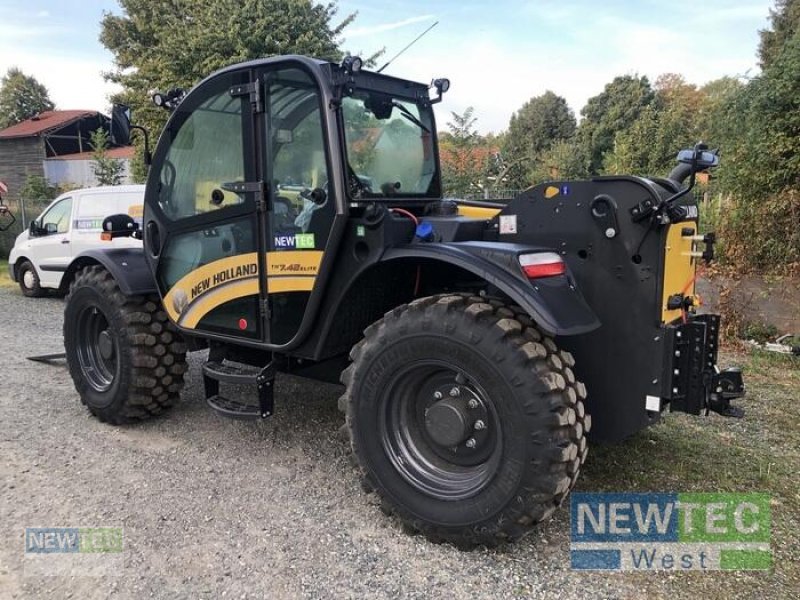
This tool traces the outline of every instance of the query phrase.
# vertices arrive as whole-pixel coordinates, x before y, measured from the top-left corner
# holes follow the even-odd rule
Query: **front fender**
[[[104,248],[87,250],[78,255],[67,268],[62,285],[68,286],[79,269],[94,264],[98,264],[104,267],[113,276],[123,293],[128,296],[157,293],[155,281],[145,259],[143,248],[138,247],[132,248]]]
[[[570,274],[539,279],[532,281],[525,277],[519,265],[518,255],[525,252],[549,250],[517,244],[490,242],[455,242],[448,243],[414,244],[388,249],[382,256],[382,261],[404,258],[430,259],[452,264],[476,275],[494,286],[522,308],[547,334],[565,336],[582,334],[598,328],[601,323],[583,297]]]

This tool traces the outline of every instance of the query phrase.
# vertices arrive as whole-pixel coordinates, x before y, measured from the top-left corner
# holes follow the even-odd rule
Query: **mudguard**
[[[109,248],[107,249],[93,249],[83,252],[76,257],[68,267],[63,280],[65,287],[69,285],[78,270],[88,265],[99,264],[109,271],[119,285],[121,291],[127,296],[157,293],[155,282],[152,274],[145,260],[144,250],[140,248]]]
[[[582,334],[597,329],[601,324],[598,318],[586,302],[568,270],[565,275],[529,280],[520,269],[518,256],[523,253],[541,251],[552,251],[551,249],[511,243],[485,242],[453,242],[449,243],[414,244],[391,248],[384,253],[381,261],[405,258],[430,259],[452,264],[472,273],[488,282],[510,298],[532,317],[545,333],[552,335],[566,336]]]

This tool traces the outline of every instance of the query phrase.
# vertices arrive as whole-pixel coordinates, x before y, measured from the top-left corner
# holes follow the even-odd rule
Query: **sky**
[[[668,0],[398,0],[386,5],[363,0],[340,0],[338,19],[357,11],[358,17],[343,33],[342,48],[366,57],[385,47],[382,64],[437,20],[439,24],[384,71],[390,75],[427,82],[438,76],[451,79],[451,89],[437,109],[439,128],[443,130],[452,110],[460,114],[469,106],[474,107],[478,129],[484,132],[505,130],[512,113],[530,98],[549,90],[565,97],[577,116],[585,103],[617,75],[632,74],[647,75],[652,80],[666,71],[682,73],[690,83],[700,84],[724,76],[751,76],[757,73],[758,30],[767,27],[772,0],[711,0],[679,2]],[[44,84],[58,108],[109,110],[108,97],[116,88],[103,80],[102,72],[113,69],[113,57],[98,41],[100,21],[104,11],[120,12],[114,0],[0,0],[0,74],[15,65]]]

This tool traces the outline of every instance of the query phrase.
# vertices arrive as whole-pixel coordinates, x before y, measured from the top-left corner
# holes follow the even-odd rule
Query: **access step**
[[[219,361],[209,361],[202,366],[206,399],[208,404],[221,415],[231,418],[242,419],[249,419],[266,418],[272,415],[274,411],[274,380],[275,376],[272,363],[262,368],[242,364]],[[220,395],[219,382],[236,385],[255,386],[258,397],[258,403],[253,403],[245,400],[231,399]]]

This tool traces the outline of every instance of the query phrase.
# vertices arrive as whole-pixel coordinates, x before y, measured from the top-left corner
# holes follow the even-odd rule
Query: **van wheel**
[[[39,277],[32,263],[25,259],[19,266],[17,270],[17,279],[21,290],[24,296],[29,297],[41,297],[47,293],[40,285]]]
[[[64,340],[68,367],[82,402],[101,421],[116,424],[142,419],[161,413],[177,401],[184,382],[186,367],[186,345],[169,321],[156,296],[125,296],[110,273],[98,265],[81,269],[73,281],[66,302],[64,321]]]
[[[460,546],[493,545],[522,537],[534,524],[549,517],[566,498],[587,455],[586,436],[592,422],[585,409],[586,389],[574,376],[572,355],[558,348],[553,339],[544,335],[521,309],[495,300],[452,294],[420,299],[392,311],[365,331],[365,338],[351,351],[352,364],[341,377],[347,389],[339,405],[346,413],[352,447],[363,477],[365,489],[377,492],[386,510],[398,516],[406,525],[436,541],[449,541]]]

